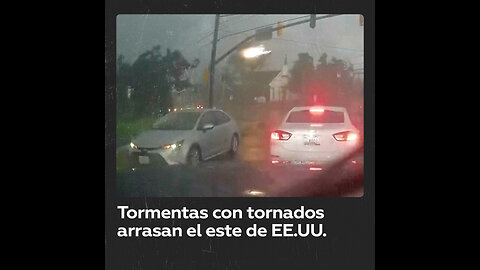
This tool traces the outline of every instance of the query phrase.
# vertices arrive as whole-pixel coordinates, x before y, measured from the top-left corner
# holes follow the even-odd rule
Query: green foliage
[[[238,89],[247,82],[244,81],[249,74],[260,68],[264,65],[267,56],[265,55],[254,58],[248,59],[244,58],[241,53],[242,49],[238,50],[238,51],[227,58],[227,64],[222,74],[222,80],[229,88],[234,89]],[[248,44],[242,47],[243,49],[252,45]]]
[[[320,57],[318,62],[320,63],[317,65],[317,69],[322,68],[320,67],[325,67],[328,63],[328,59],[327,59],[328,57],[326,53],[323,53]]]
[[[141,116],[150,115],[161,110],[166,111],[172,104],[171,91],[179,91],[192,85],[185,77],[185,71],[190,68],[195,68],[198,64],[198,59],[194,59],[194,64],[189,63],[178,50],[172,52],[167,48],[166,55],[162,55],[160,46],[156,46],[142,54],[130,65],[123,61],[121,54],[117,60],[117,96],[118,100],[117,105],[118,113],[130,113],[137,116]],[[133,89],[130,99],[127,98],[129,85]]]
[[[129,109],[128,98],[128,90],[129,84],[131,80],[131,73],[130,65],[124,62],[124,58],[123,55],[120,55],[117,60],[117,74],[116,78],[117,100],[117,114],[123,114],[127,113]]]
[[[353,83],[353,65],[342,60],[333,57],[328,61],[328,56],[325,52],[320,56],[316,67],[313,66],[313,58],[306,53],[301,53],[295,63],[291,71],[290,90],[296,93],[300,93],[308,100],[313,95],[322,96],[321,101],[331,104],[344,105],[352,95]]]
[[[298,60],[294,61],[294,65],[291,71],[290,90],[295,93],[305,93],[307,87],[311,82],[313,78],[314,72],[313,58],[307,53],[298,53]]]
[[[123,145],[128,144],[133,137],[139,134],[143,131],[150,129],[155,121],[159,118],[151,117],[143,117],[127,116],[117,115],[116,133],[117,143],[117,147]]]

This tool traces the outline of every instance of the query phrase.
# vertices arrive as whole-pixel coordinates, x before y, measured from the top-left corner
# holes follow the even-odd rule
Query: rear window
[[[300,111],[295,111],[290,113],[286,121],[286,122],[291,123],[344,123],[344,112],[333,111],[329,110],[325,110],[322,112],[311,112],[308,110],[304,110]]]

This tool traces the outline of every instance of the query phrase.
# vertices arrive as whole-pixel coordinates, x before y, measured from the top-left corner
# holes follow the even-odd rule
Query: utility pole
[[[213,106],[213,93],[214,73],[214,69],[216,64],[217,64],[225,58],[231,53],[238,49],[243,45],[257,37],[258,32],[247,37],[241,41],[217,59],[215,59],[216,55],[216,46],[218,33],[219,17],[221,17],[217,14],[215,19],[215,23],[214,36],[212,47],[212,55],[211,60],[210,67],[209,98],[209,107],[212,108]],[[314,21],[339,16],[343,14],[329,14],[331,15],[320,16],[318,17],[314,15],[307,19],[295,22],[285,25],[281,24],[277,24],[277,27],[268,29],[269,32],[272,32],[280,30],[293,26],[306,23],[311,23]],[[263,31],[262,34],[266,34]]]
[[[216,53],[216,49],[218,33],[219,21],[220,15],[216,13],[215,18],[215,23],[213,39],[212,46],[212,50],[210,67],[209,86],[209,108],[213,108],[213,95],[214,79],[215,63]]]
[[[242,46],[244,44],[254,39],[257,35],[257,33],[256,33],[247,37],[243,40],[233,47],[231,49],[221,56],[216,60],[215,59],[215,64],[217,64],[221,61],[231,53]],[[278,26],[274,28],[268,30],[272,32],[277,31],[280,29],[284,29],[293,26],[306,23],[310,23],[312,19],[313,18],[308,18],[308,19],[295,22],[285,25]],[[343,15],[341,14],[335,14],[331,15],[328,15],[316,17],[314,18],[316,22],[317,21],[323,19],[339,16]]]

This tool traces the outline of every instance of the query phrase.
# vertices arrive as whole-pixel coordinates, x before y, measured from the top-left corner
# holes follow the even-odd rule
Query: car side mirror
[[[214,128],[214,124],[212,123],[206,123],[206,124],[202,126],[202,130],[205,131],[209,130]]]

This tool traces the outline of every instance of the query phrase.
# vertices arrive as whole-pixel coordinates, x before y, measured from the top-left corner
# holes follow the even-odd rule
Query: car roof
[[[201,112],[201,113],[213,111],[217,111],[224,112],[223,110],[214,108],[205,108],[201,109],[193,108],[183,108],[182,110],[178,110],[174,112]]]
[[[170,111],[170,113],[174,113],[189,112],[202,112],[202,110],[196,109],[186,108],[184,108],[180,110],[178,109],[175,111]]]

